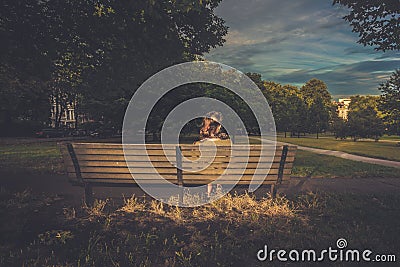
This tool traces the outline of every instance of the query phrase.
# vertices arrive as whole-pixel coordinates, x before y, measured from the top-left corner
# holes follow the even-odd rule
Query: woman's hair
[[[214,137],[218,137],[218,136],[220,132],[221,126],[220,122],[222,121],[222,113],[213,111],[206,114],[206,117],[203,118],[202,126],[200,130],[200,140],[207,138]]]

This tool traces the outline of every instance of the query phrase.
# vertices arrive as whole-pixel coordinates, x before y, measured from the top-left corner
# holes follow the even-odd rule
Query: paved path
[[[278,142],[278,143],[292,145],[296,145],[298,149],[324,155],[334,156],[337,157],[350,160],[363,162],[373,164],[381,165],[389,167],[398,168],[400,168],[400,162],[374,158],[362,156],[346,153],[346,152],[330,150],[315,148],[300,146],[295,144]]]
[[[298,147],[298,149],[315,153],[320,154],[333,156],[346,159],[368,163],[381,165],[390,167],[399,168],[400,168],[400,162],[373,158],[346,153],[347,152],[329,150],[314,148],[300,146],[296,146]]]

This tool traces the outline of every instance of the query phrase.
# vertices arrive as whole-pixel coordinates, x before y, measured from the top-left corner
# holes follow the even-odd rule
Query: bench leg
[[[275,198],[277,193],[277,189],[275,184],[271,184],[270,192],[271,198]]]
[[[86,183],[84,188],[85,192],[85,200],[84,198],[85,204],[89,207],[91,207],[93,204],[93,190],[91,185],[87,184]]]
[[[179,199],[178,205],[183,205],[184,201],[184,187],[182,186],[180,186],[180,190]]]

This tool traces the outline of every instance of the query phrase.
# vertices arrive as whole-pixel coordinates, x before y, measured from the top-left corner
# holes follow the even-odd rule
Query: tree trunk
[[[57,121],[56,128],[60,128],[61,124],[61,121],[62,115],[64,111],[62,107],[61,106],[60,104],[59,113],[58,119]]]
[[[59,119],[60,109],[59,96],[60,95],[56,94],[55,99],[55,109],[54,124],[55,128],[58,128],[59,124]]]
[[[74,102],[73,108],[74,106],[74,118],[75,130],[79,129],[78,128],[78,118],[79,114],[78,109],[78,101],[76,96]]]

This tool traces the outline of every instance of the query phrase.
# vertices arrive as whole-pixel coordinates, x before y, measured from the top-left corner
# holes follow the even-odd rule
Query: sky
[[[282,84],[291,84],[299,87],[312,78],[320,79],[326,83],[330,92],[335,99],[357,94],[364,95],[380,95],[379,84],[386,80],[395,69],[400,68],[400,51],[376,51],[371,47],[357,43],[358,34],[353,32],[349,24],[341,18],[347,13],[345,8],[336,5],[332,7],[332,0],[223,0],[216,10],[216,14],[224,19],[229,29],[225,44],[221,47],[212,50],[204,56],[208,60],[226,64],[244,72],[256,72],[261,74],[263,79],[278,82]]]

